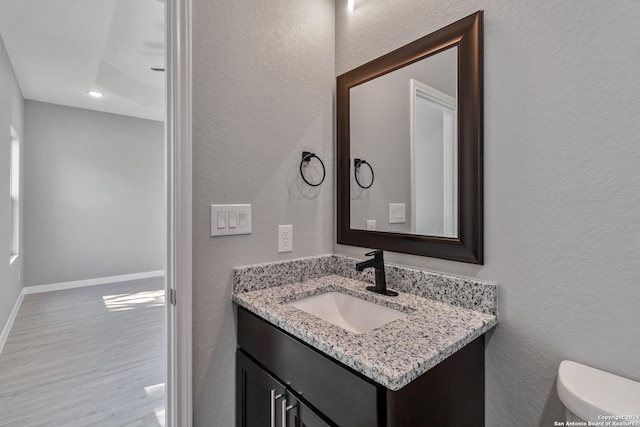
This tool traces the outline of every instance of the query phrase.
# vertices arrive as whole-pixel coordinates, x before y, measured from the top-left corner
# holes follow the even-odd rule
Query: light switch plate
[[[278,253],[288,252],[292,252],[293,248],[293,236],[292,225],[278,225]]]
[[[219,204],[212,204],[210,213],[211,217],[211,236],[220,236],[229,235],[248,234],[252,234],[252,213],[251,204],[229,204],[225,205]]]
[[[389,203],[389,224],[398,223],[405,223],[405,214],[406,208],[404,203]]]

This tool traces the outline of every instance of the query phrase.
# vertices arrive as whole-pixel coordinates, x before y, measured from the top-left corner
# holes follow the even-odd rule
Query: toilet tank
[[[558,373],[557,390],[560,399],[566,408],[569,416],[574,415],[585,421],[598,422],[616,421],[610,425],[633,426],[640,426],[640,383],[629,379],[574,362],[565,360],[561,362]]]

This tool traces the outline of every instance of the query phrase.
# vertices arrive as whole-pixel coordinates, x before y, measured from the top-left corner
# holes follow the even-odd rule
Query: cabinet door
[[[281,412],[285,413],[287,421],[282,427],[332,427],[332,424],[327,423],[307,406],[295,398],[289,393],[287,393],[286,400],[286,407],[285,403],[281,403]]]
[[[384,427],[384,402],[379,401],[382,395],[379,391],[379,386],[344,367],[312,348],[243,308],[238,307],[238,343],[241,349],[263,366],[277,378],[287,383],[287,387],[313,407],[316,411],[341,427]]]
[[[278,427],[282,426],[281,409],[281,403],[285,395],[285,387],[252,361],[241,351],[237,351],[236,364],[236,385],[237,427]]]

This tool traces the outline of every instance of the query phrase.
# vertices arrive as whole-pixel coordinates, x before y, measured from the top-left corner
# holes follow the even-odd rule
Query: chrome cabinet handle
[[[270,408],[271,420],[270,427],[276,427],[276,400],[284,396],[281,394],[276,395],[276,391],[277,390],[273,389],[270,392]]]
[[[287,411],[295,407],[297,405],[288,405],[287,407],[287,402],[285,398],[281,403],[282,424],[282,427],[287,427]]]

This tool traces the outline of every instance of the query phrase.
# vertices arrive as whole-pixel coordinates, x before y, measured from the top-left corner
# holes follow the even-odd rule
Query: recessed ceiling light
[[[104,96],[105,95],[101,92],[97,91],[87,91],[87,94],[95,98],[100,98]]]

